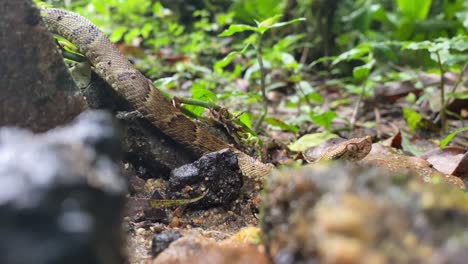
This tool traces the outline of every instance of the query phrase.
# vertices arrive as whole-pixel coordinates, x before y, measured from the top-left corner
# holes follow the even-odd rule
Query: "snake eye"
[[[357,150],[357,146],[354,144],[351,144],[347,145],[347,150],[352,151],[356,151]]]

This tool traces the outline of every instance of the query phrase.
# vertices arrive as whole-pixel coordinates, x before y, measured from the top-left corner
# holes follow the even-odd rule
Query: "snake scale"
[[[79,52],[85,55],[97,74],[105,80],[120,96],[128,101],[134,109],[141,113],[146,119],[168,136],[198,155],[216,151],[229,147],[228,145],[186,117],[179,109],[175,107],[155,88],[151,82],[130,63],[110,41],[105,34],[98,29],[94,24],[87,19],[75,13],[59,9],[41,7],[41,15],[45,25],[50,32],[65,38],[76,46]],[[271,170],[273,166],[269,164],[265,164],[241,152],[236,150],[239,167],[245,176],[254,178],[266,176]]]

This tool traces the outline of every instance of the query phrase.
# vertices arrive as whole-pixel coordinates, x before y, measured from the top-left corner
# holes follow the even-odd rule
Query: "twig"
[[[263,101],[263,107],[262,112],[258,120],[255,125],[254,130],[257,133],[262,123],[268,112],[268,100],[266,96],[265,78],[263,61],[262,52],[262,44],[261,42],[262,34],[258,34],[258,38],[256,48],[256,53],[259,66],[260,70],[260,83]]]
[[[463,82],[464,78],[465,71],[468,69],[468,63],[466,63],[461,70],[460,75],[459,75],[457,80],[455,84],[451,90],[451,93],[455,93],[460,84]]]
[[[441,131],[444,132],[446,131],[447,123],[446,124],[445,105],[445,83],[443,75],[444,75],[444,71],[439,52],[436,52],[437,59],[440,72],[440,79],[441,77],[440,84],[440,92],[441,94],[440,99],[441,97],[440,105],[441,103],[440,111]]]
[[[350,118],[350,122],[351,128],[354,128],[355,126],[356,121],[359,111],[359,107],[361,103],[362,99],[364,96],[366,88],[367,82],[367,80],[366,80],[363,85],[357,101],[353,110],[352,117]]]
[[[374,111],[376,126],[377,128],[381,123],[381,115],[379,109],[376,107],[374,107]],[[383,138],[382,137],[380,129],[376,129],[377,133],[377,137],[379,138]]]
[[[301,64],[305,64],[308,56],[309,51],[309,47],[307,46],[306,45],[303,49],[299,62]]]
[[[296,87],[304,97],[304,98],[306,102],[309,106],[311,108],[313,108],[313,104],[312,103],[309,99],[307,95],[305,94],[301,87],[297,84],[295,85]]]

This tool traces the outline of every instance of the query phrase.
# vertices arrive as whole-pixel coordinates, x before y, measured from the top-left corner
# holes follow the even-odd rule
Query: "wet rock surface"
[[[225,205],[236,199],[239,195],[243,182],[242,175],[239,169],[236,156],[233,151],[229,149],[219,151],[207,154],[203,156],[198,160],[190,164],[184,165],[172,171],[169,181],[169,193],[172,198],[189,198],[198,197],[204,195],[204,197],[199,201],[190,205],[194,209],[213,207],[217,205]]]
[[[274,173],[267,181],[261,225],[267,250],[275,263],[465,263],[468,246],[468,194],[453,186],[442,182],[435,184],[424,183],[416,176],[407,176],[372,167],[360,167],[355,165],[335,163],[331,166],[319,165],[298,170],[290,170]]]
[[[123,263],[121,227],[121,217],[126,189],[125,181],[120,174],[119,161],[121,156],[120,137],[110,114],[100,111],[83,113],[70,126],[53,130],[47,133],[35,135],[28,131],[15,128],[0,128],[0,237],[0,263]]]

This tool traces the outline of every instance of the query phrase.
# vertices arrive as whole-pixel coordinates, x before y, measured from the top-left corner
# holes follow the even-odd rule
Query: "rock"
[[[361,165],[366,167],[371,166],[376,166],[384,168],[392,173],[407,174],[418,176],[420,180],[429,183],[440,182],[449,183],[462,189],[466,189],[464,181],[459,177],[443,173],[435,169],[425,160],[418,157],[402,155],[397,153],[392,149],[377,143],[372,145],[372,151],[362,160],[358,162]]]
[[[159,234],[154,234],[152,241],[151,252],[152,250],[152,255],[155,256],[159,255],[162,251],[169,247],[170,244],[175,241],[182,237],[181,236],[178,232],[166,231],[167,232],[157,233]]]
[[[110,110],[115,113],[121,124],[123,129],[123,145],[125,149],[125,155],[124,160],[132,165],[140,177],[145,179],[150,178],[163,178],[167,180],[171,170],[185,164],[192,162],[196,159],[194,155],[156,128],[148,121],[130,107],[127,101],[117,95],[115,91],[101,78],[96,74],[92,74],[92,81],[82,92],[85,96],[87,105],[92,109],[103,109]]]
[[[0,126],[13,126],[26,127],[37,132],[45,131],[70,121],[85,109],[85,103],[83,97],[79,92],[68,71],[52,36],[41,23],[41,15],[31,0],[17,0],[15,1],[0,1],[0,59],[0,108]]]
[[[275,263],[460,263],[462,253],[468,251],[468,194],[447,183],[429,184],[422,181],[416,176],[407,176],[372,167],[361,167],[349,164],[334,163],[332,167],[318,164],[311,168],[276,172],[267,180],[261,228],[264,235],[265,245]]]
[[[269,263],[268,259],[265,253],[257,246],[249,244],[229,243],[222,242],[218,243],[200,236],[185,236],[171,244],[169,248],[163,251],[157,258],[153,260],[152,264],[181,264],[185,263],[198,264],[241,264],[248,263],[265,264]]]
[[[110,114],[103,112],[88,112],[83,114],[70,126],[53,130],[44,134],[33,134],[26,130],[14,128],[0,128],[0,237],[0,263],[123,263],[121,224],[121,217],[126,189],[125,179],[121,176],[118,162],[121,152],[117,130]]]
[[[169,180],[169,193],[174,199],[183,198],[193,198],[205,195],[201,200],[190,205],[193,209],[200,208],[206,208],[221,205],[225,205],[233,201],[239,196],[240,190],[243,184],[242,175],[238,166],[237,158],[233,151],[229,149],[225,149],[220,151],[207,154],[203,156],[198,160],[193,163],[182,166],[173,170]]]

